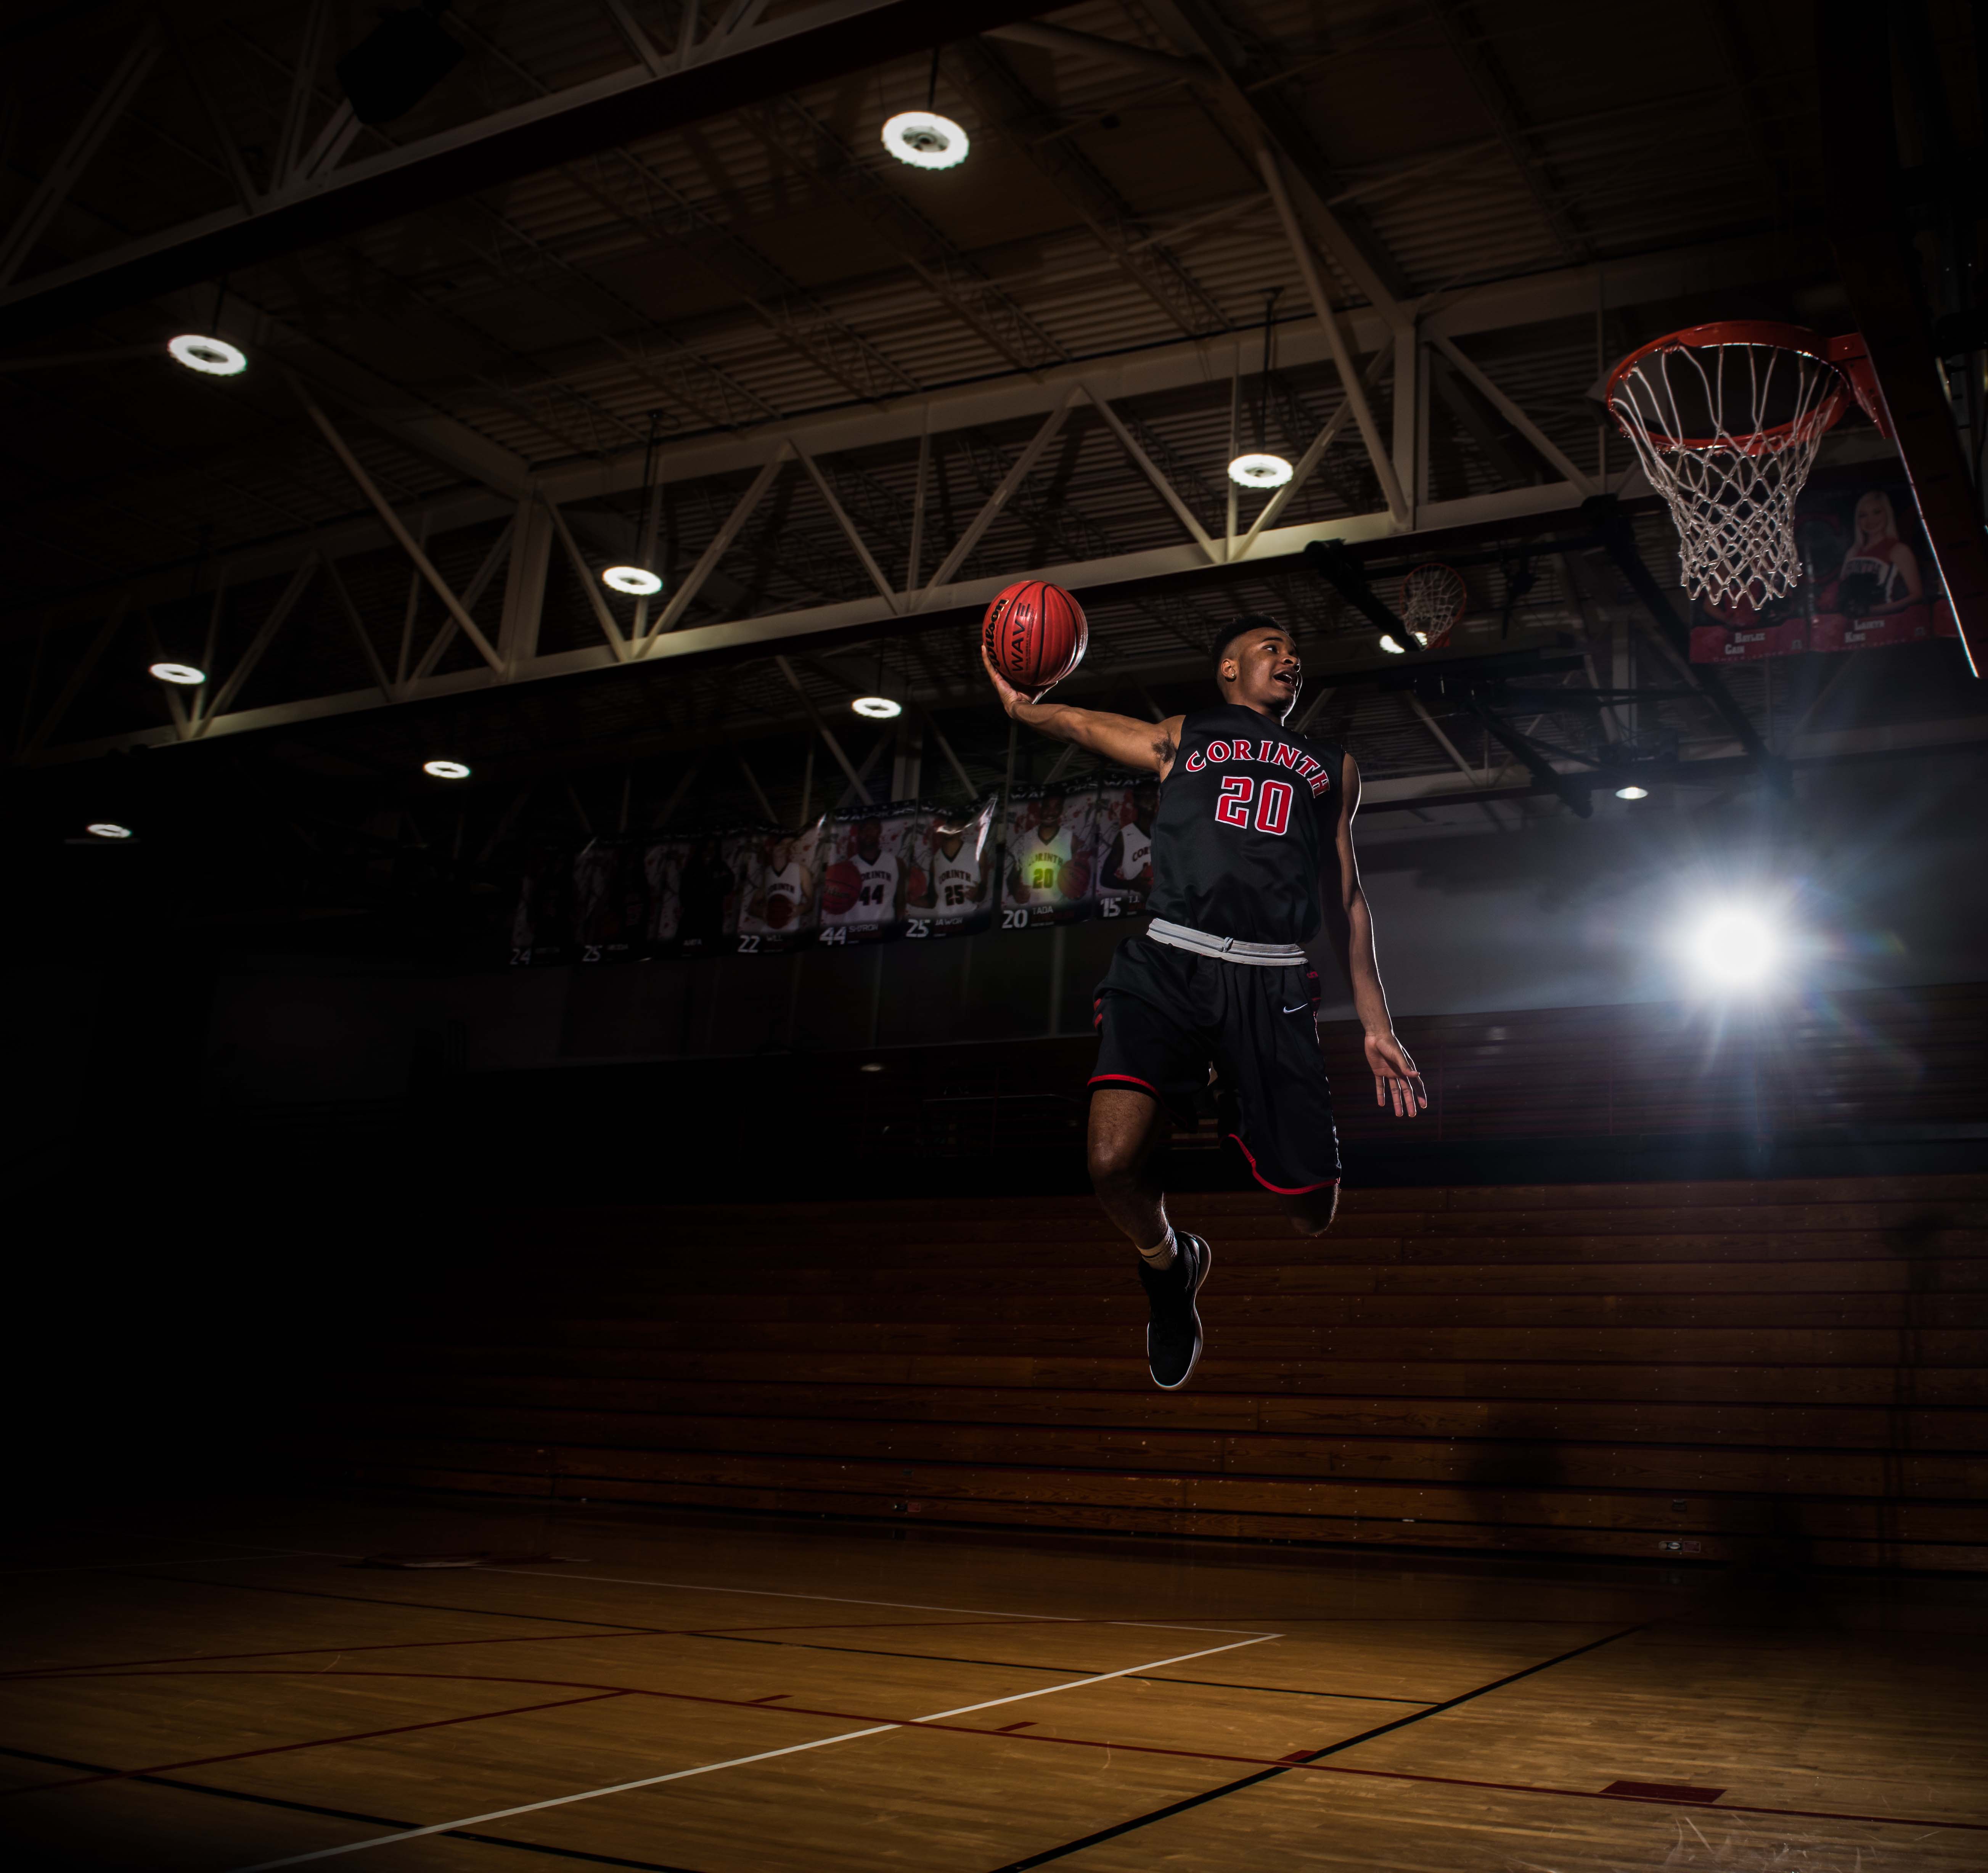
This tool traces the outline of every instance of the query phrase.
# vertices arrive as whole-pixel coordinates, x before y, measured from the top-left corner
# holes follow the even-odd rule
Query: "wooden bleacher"
[[[1304,1241],[1255,1192],[1185,1197],[1176,1214],[1214,1242],[1208,1353],[1191,1389],[1160,1394],[1143,1372],[1143,1302],[1126,1249],[1087,1199],[1020,1198],[545,1210],[460,1218],[502,1272],[456,1285],[448,1303],[329,1383],[318,1421],[286,1460],[309,1476],[351,1485],[532,1498],[1404,1548],[1939,1570],[1988,1568],[1988,1175],[1930,1175],[1754,1182],[1351,1190],[1330,1237]]]

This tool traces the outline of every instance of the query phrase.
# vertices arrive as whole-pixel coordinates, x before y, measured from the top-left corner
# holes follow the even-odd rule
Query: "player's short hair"
[[[1242,636],[1264,629],[1283,631],[1286,628],[1279,619],[1264,614],[1245,614],[1218,630],[1212,644],[1211,673],[1219,679],[1221,664],[1225,661],[1233,643]]]

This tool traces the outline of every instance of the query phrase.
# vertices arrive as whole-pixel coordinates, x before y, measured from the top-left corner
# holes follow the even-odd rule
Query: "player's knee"
[[[1335,1188],[1294,1200],[1286,1205],[1286,1212],[1294,1232],[1303,1236],[1315,1238],[1327,1233],[1336,1217],[1338,1192]]]
[[[1131,1193],[1138,1187],[1141,1156],[1134,1141],[1106,1138],[1090,1140],[1088,1150],[1089,1174],[1094,1189],[1099,1195]]]

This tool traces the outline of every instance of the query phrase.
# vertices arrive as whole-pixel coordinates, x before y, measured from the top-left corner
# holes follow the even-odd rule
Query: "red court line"
[[[73,1788],[85,1785],[157,1775],[170,1771],[231,1763],[256,1757],[355,1742],[607,1700],[629,1694],[623,1692],[608,1690],[532,1705],[397,1726],[365,1733],[347,1733],[120,1771],[110,1771],[0,1791],[0,1800],[18,1795]]]
[[[1658,1798],[1539,1784],[1517,1783],[1402,1770],[1386,1770],[1319,1762],[1304,1762],[1205,1750],[1022,1733],[1016,1730],[914,1719],[629,1686],[607,1687],[558,1681],[485,1678],[481,1675],[362,1671],[320,1674],[323,1675],[428,1679],[452,1682],[532,1683],[594,1690],[607,1697],[624,1696],[868,1724],[889,1725],[901,1729],[1025,1743],[1138,1754],[1283,1771],[1293,1774],[1316,1773],[1547,1797],[1661,1807],[1679,1806]],[[1715,1812],[1856,1822],[1881,1825],[1907,1825],[1988,1833],[1988,1823],[1898,1814],[1884,1815],[1722,1802],[1693,1805]],[[154,1675],[290,1675],[277,1671],[205,1674],[195,1671]],[[537,1708],[553,1708],[597,1699],[562,1699]],[[136,1769],[120,1774],[133,1777],[159,1772]],[[279,1746],[284,1750],[318,1746],[307,1743]],[[245,1756],[276,1753],[252,1750]]]

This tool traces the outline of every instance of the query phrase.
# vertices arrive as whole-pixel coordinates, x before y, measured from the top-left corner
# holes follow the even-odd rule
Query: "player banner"
[[[779,955],[816,944],[836,947],[955,936],[1143,915],[1151,886],[1151,830],[1159,790],[1154,777],[1121,776],[1071,788],[1043,787],[1016,793],[1002,816],[997,797],[952,809],[912,800],[826,815],[799,832],[762,825],[662,837],[592,840],[581,847],[539,848],[529,854],[507,934],[513,966],[545,966],[722,955]]]
[[[1954,636],[1958,631],[1909,486],[1901,482],[1873,486],[1804,489],[1796,506],[1795,532],[1803,578],[1793,591],[1757,610],[1750,604],[1694,607],[1690,655],[1695,663],[1729,663],[1808,651],[1842,651]]]
[[[928,935],[934,903],[930,868],[933,808],[912,800],[825,816],[818,830],[822,866],[816,941],[824,945],[841,947],[889,941],[907,935]]]
[[[1006,931],[1082,921],[1097,909],[1094,847],[1100,790],[1093,784],[1078,788],[1046,786],[1018,791],[1011,796],[1006,816],[1005,860],[1002,884],[1000,927]]]
[[[928,931],[920,931],[914,919],[905,934],[939,938],[975,934],[989,928],[993,920],[996,856],[992,840],[998,800],[991,796],[975,807],[941,810],[934,815],[927,869],[931,897]]]
[[[1142,915],[1152,887],[1151,829],[1158,802],[1159,779],[1150,775],[1100,783],[1094,832],[1095,891],[1097,915],[1106,918]]]

